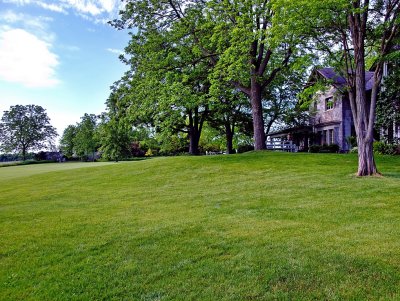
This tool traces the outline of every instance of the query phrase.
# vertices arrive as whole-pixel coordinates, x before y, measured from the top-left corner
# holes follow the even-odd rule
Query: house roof
[[[332,81],[335,86],[340,87],[344,87],[346,84],[346,79],[340,75],[336,73],[334,69],[332,68],[327,67],[327,68],[316,69],[316,72],[326,79]],[[368,91],[372,89],[373,85],[373,80],[374,72],[366,71],[365,73],[366,87],[366,91]]]

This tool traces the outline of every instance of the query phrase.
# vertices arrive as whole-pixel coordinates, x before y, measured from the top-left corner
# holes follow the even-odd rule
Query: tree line
[[[224,137],[227,153],[233,152],[236,137],[242,137],[245,142],[250,135],[256,151],[265,149],[265,138],[270,129],[280,124],[296,124],[306,117],[297,103],[298,95],[303,89],[311,68],[320,65],[333,67],[347,82],[345,89],[349,96],[354,121],[358,147],[358,176],[378,174],[373,155],[373,132],[380,109],[393,100],[389,93],[379,98],[385,63],[398,60],[400,0],[326,0],[322,1],[306,0],[206,0],[202,1],[182,0],[125,0],[125,7],[120,13],[119,18],[109,23],[117,29],[129,28],[131,39],[120,58],[130,68],[111,88],[111,92],[106,104],[106,111],[99,119],[96,142],[74,147],[75,154],[89,154],[95,144],[108,157],[121,158],[128,150],[132,151],[132,141],[149,141],[162,152],[169,153],[185,150],[194,155],[201,153],[202,138],[211,132],[216,137]],[[367,69],[373,71],[371,100],[367,99],[365,75]],[[82,133],[90,132],[82,123],[91,116],[86,114],[77,128],[82,127]],[[134,136],[140,133],[147,137],[140,140]],[[73,141],[78,145],[79,135],[75,133]],[[388,121],[378,116],[378,122],[382,124]],[[397,110],[391,116],[397,116]]]
[[[110,23],[115,27],[132,29],[130,42],[121,58],[131,69],[112,87],[112,96],[106,104],[110,120],[126,119],[133,125],[147,125],[168,136],[177,133],[185,133],[189,140],[189,153],[198,154],[198,144],[205,123],[225,133],[229,153],[232,134],[250,119],[255,150],[265,149],[265,138],[269,128],[266,112],[274,113],[267,103],[289,103],[286,97],[294,97],[287,91],[297,91],[299,83],[311,66],[318,64],[333,66],[347,81],[346,91],[349,96],[357,137],[359,162],[357,174],[361,176],[377,173],[372,146],[377,102],[385,62],[397,54],[393,50],[399,41],[399,0],[326,0],[322,1],[306,0],[244,0],[240,1],[218,0],[192,1],[188,0],[140,0],[126,2],[125,9],[120,12],[120,18]],[[365,75],[367,69],[374,71],[371,101],[367,101]]]

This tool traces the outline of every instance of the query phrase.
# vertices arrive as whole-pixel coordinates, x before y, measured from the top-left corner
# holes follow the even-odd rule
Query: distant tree
[[[128,157],[132,154],[130,150],[132,141],[132,127],[116,115],[112,115],[105,113],[101,115],[101,122],[96,132],[97,134],[97,139],[101,145],[100,149],[102,153],[102,157],[110,160],[114,160],[117,162],[119,159]]]
[[[73,141],[75,153],[82,159],[91,155],[94,161],[94,153],[96,152],[98,145],[97,137],[95,133],[97,126],[97,116],[93,114],[88,114],[84,113],[86,114],[81,118],[81,122],[77,126],[77,130],[76,135]]]
[[[62,136],[60,140],[60,148],[63,153],[67,158],[71,158],[74,154],[74,139],[76,135],[77,131],[77,126],[71,125],[69,125],[64,131]]]
[[[0,125],[0,146],[3,151],[8,152],[21,152],[24,161],[26,159],[27,151],[29,150],[46,148],[51,146],[54,139],[57,135],[56,129],[50,125],[50,119],[47,115],[46,111],[41,106],[33,105],[18,105],[14,106],[11,106],[9,110],[4,112]]]

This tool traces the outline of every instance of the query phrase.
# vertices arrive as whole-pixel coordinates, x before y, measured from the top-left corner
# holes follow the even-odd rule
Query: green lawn
[[[3,165],[5,166],[0,167],[0,181],[10,179],[35,175],[38,174],[45,173],[53,171],[60,171],[80,168],[87,167],[96,167],[100,166],[114,164],[110,162],[73,162],[69,163],[50,163],[26,165],[13,166],[9,166]],[[12,165],[12,162],[8,163]]]
[[[260,152],[240,155],[224,156],[157,158],[151,160],[95,166],[61,171],[58,164],[49,165],[47,170],[33,170],[42,166],[5,167],[0,169],[0,300],[400,300],[400,157],[377,157],[378,166],[384,177],[355,178],[357,158],[353,155],[313,154],[295,154]]]

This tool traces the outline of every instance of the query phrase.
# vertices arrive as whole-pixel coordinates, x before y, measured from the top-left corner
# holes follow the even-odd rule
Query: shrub
[[[357,154],[358,152],[358,147],[355,147],[351,148],[352,149],[348,152],[351,153]]]
[[[399,146],[395,144],[386,143],[381,141],[376,141],[373,143],[373,147],[374,153],[378,154],[387,155],[393,155],[398,154],[398,150]]]
[[[237,152],[240,153],[249,152],[247,151],[252,151],[254,150],[254,146],[252,145],[242,145],[238,146]]]
[[[352,148],[357,146],[357,138],[354,136],[348,136],[346,139],[347,142],[350,147]]]
[[[339,145],[335,144],[331,144],[329,145],[325,144],[323,145],[311,145],[309,148],[309,152],[312,153],[335,153],[339,152]]]
[[[311,145],[309,148],[309,152],[312,153],[319,153],[321,149],[321,145]]]
[[[150,147],[145,154],[146,157],[150,157],[153,156],[153,153]]]
[[[340,148],[339,149],[339,145],[335,144],[331,144],[327,146],[327,149],[332,153],[338,153]]]

